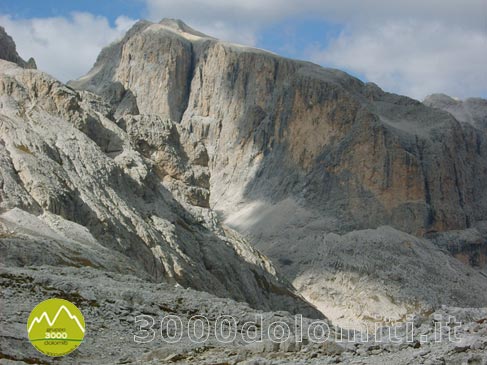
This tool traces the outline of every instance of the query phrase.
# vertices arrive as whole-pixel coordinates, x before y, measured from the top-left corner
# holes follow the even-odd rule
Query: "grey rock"
[[[421,234],[431,230],[462,229],[486,215],[485,187],[480,184],[474,171],[485,171],[485,135],[478,130],[462,126],[450,115],[404,97],[386,93],[374,86],[363,83],[344,73],[303,62],[291,61],[263,51],[218,41],[207,36],[189,31],[182,24],[164,21],[156,24],[143,21],[137,24],[122,40],[103,51],[93,69],[85,76],[70,84],[76,88],[94,91],[112,100],[103,90],[121,84],[125,91],[134,94],[140,114],[155,114],[179,123],[195,138],[200,138],[208,152],[211,181],[210,205],[228,216],[262,200],[266,207],[290,198],[311,214],[314,210],[333,221],[329,229],[344,230],[376,227],[387,223],[410,233]],[[471,167],[464,164],[466,160],[472,161]],[[353,157],[346,152],[355,150]]]
[[[486,132],[487,130],[487,100],[480,98],[470,98],[463,100],[455,99],[443,94],[432,94],[423,101],[424,104],[431,107],[443,110],[451,114],[459,121],[463,123],[470,124]]]
[[[177,146],[177,140],[165,150],[163,140],[153,146],[154,141],[165,133],[162,127],[152,139],[147,135],[147,151],[138,142],[147,129],[132,127],[136,124],[147,127],[146,119],[127,122],[125,131],[103,113],[108,110],[94,96],[83,101],[83,96],[41,72],[22,69],[11,63],[0,61],[0,127],[2,168],[1,172],[2,188],[0,193],[1,221],[7,232],[0,242],[3,256],[9,265],[89,265],[119,272],[131,272],[152,280],[172,282],[249,302],[258,307],[293,310],[286,302],[296,302],[295,311],[304,310],[317,317],[323,316],[297,295],[289,284],[279,278],[269,260],[254,249],[238,234],[222,226],[207,208],[190,213],[161,182],[162,171],[180,168],[178,178],[183,180],[182,190],[185,197],[196,188],[206,191],[204,167],[189,168],[187,164],[178,165],[181,158],[170,154]],[[168,144],[175,128],[168,124]],[[150,154],[159,152],[160,160]]]
[[[15,63],[20,66],[27,69],[35,69],[37,68],[35,60],[31,57],[27,62],[20,57],[17,52],[15,43],[12,38],[6,32],[4,28],[0,25],[0,59]]]
[[[104,50],[93,69],[85,76],[70,84],[76,88],[95,92],[111,101],[116,109],[119,104],[107,91],[118,85],[134,96],[141,116],[121,116],[125,120],[139,120],[148,125],[152,122],[143,114],[155,115],[173,126],[174,138],[160,138],[164,145],[150,144],[146,146],[153,161],[170,161],[171,171],[164,171],[165,185],[188,210],[193,211],[209,207],[223,217],[228,225],[244,235],[273,260],[306,298],[334,318],[341,316],[330,303],[356,298],[356,280],[364,297],[357,301],[356,313],[345,315],[350,319],[391,313],[396,319],[419,309],[426,310],[439,304],[458,305],[487,305],[485,282],[481,275],[457,264],[426,239],[415,240],[410,234],[421,237],[438,232],[467,230],[487,217],[487,145],[484,131],[445,112],[408,98],[384,92],[375,84],[366,84],[340,71],[279,57],[269,52],[219,41],[191,30],[181,22],[165,20],[160,23],[140,22],[119,42]],[[343,242],[353,237],[354,242],[342,258],[334,259],[333,234],[344,235]],[[428,256],[414,255],[414,266],[408,265],[411,253],[396,247],[410,240],[417,242]],[[368,258],[350,270],[353,279],[339,279],[354,258]],[[207,157],[197,158],[196,151],[190,152],[197,143],[206,151]],[[395,269],[388,269],[387,259],[399,263]],[[374,235],[385,255],[368,238]],[[184,154],[175,151],[184,151],[195,156],[184,161]],[[315,255],[328,247],[331,255]],[[330,285],[323,275],[338,279]],[[400,231],[378,228],[385,225]]]
[[[475,100],[461,105],[462,113],[384,92],[375,84],[366,84],[340,71],[282,58],[264,51],[219,41],[194,30],[180,21],[167,19],[158,24],[140,21],[122,39],[103,50],[89,75],[65,85],[41,72],[22,68],[0,60],[0,237],[2,301],[0,341],[4,359],[38,361],[38,354],[25,340],[25,317],[38,301],[57,295],[76,301],[96,335],[71,356],[79,363],[145,362],[155,364],[165,360],[195,363],[219,363],[249,361],[289,364],[316,364],[357,361],[366,364],[450,363],[477,362],[485,353],[487,284],[481,264],[471,268],[451,256],[450,246],[465,252],[467,245],[480,244],[487,234],[487,145],[482,119],[483,101]],[[435,315],[454,316],[461,321],[460,333],[469,347],[457,353],[454,342],[435,343],[430,337],[406,346],[391,343],[350,346],[331,341],[327,346],[308,344],[305,351],[297,351],[290,342],[278,345],[270,341],[246,347],[242,341],[223,346],[212,335],[207,346],[194,345],[187,337],[175,346],[159,342],[140,346],[127,338],[136,315],[177,313],[186,324],[193,313],[205,314],[212,320],[219,314],[231,314],[243,322],[261,314],[266,321],[293,321],[290,312],[316,318],[324,316],[305,300],[315,304],[335,322],[358,327],[404,320],[413,313],[418,334],[432,335]],[[15,56],[9,38],[3,38],[10,58]],[[448,108],[455,103],[443,98]],[[255,247],[271,257],[275,265]]]
[[[331,341],[325,341],[322,346],[322,350],[324,354],[332,356],[333,355],[339,355],[346,351],[346,348],[335,342]]]

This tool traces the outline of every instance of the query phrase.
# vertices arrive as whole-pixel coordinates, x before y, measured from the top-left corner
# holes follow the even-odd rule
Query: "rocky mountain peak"
[[[425,98],[423,102],[426,105],[434,108],[443,110],[451,114],[460,122],[469,124],[482,130],[487,131],[487,100],[482,98],[468,98],[464,100],[457,99],[444,94],[434,94]]]
[[[313,318],[324,316],[298,295],[290,284],[277,273],[272,263],[236,232],[223,224],[208,206],[208,168],[207,151],[201,143],[182,144],[183,133],[174,122],[156,114],[141,114],[136,110],[128,110],[119,118],[114,118],[108,99],[86,91],[76,91],[41,71],[27,70],[11,62],[0,60],[0,250],[4,259],[1,265],[14,266],[46,265],[55,266],[90,266],[102,270],[134,275],[149,281],[176,284],[247,302],[259,309],[279,309],[305,313]],[[109,61],[112,54],[102,56],[100,62]],[[143,28],[144,22],[136,26]]]
[[[395,321],[416,313],[426,313],[438,305],[483,306],[487,301],[487,285],[483,271],[487,255],[487,138],[482,125],[482,102],[457,103],[443,96],[435,98],[463,108],[463,115],[385,91],[338,70],[288,59],[266,52],[208,38],[179,21],[167,19],[158,24],[140,20],[121,40],[105,48],[88,74],[66,86],[40,72],[26,71],[9,62],[0,61],[1,207],[9,265],[38,262],[53,265],[84,263],[107,270],[132,272],[144,278],[183,285],[250,303],[261,309],[284,309],[320,316],[310,302],[335,321],[347,320],[354,325],[387,317]],[[78,247],[67,256],[55,254],[63,247]]]
[[[179,20],[165,19],[159,24],[145,23],[118,43],[102,51],[105,55],[86,76],[72,83],[73,87],[98,93],[111,101],[116,117],[125,114],[153,114],[171,120],[192,131],[192,138],[199,138],[209,153],[210,201],[212,208],[222,211],[227,217],[252,202],[263,200],[273,205],[290,198],[299,205],[328,216],[329,229],[337,231],[373,227],[388,224],[411,233],[423,234],[431,230],[460,229],[467,228],[487,211],[487,203],[472,197],[473,190],[464,188],[462,180],[450,175],[455,171],[464,171],[463,166],[451,170],[448,166],[463,164],[457,156],[470,153],[459,144],[447,142],[461,138],[467,138],[453,117],[408,98],[386,93],[370,84],[366,84],[342,72],[215,40],[205,42],[181,34],[197,34]],[[362,163],[347,152],[352,149],[361,149],[375,157]],[[450,149],[451,161],[439,160],[438,150]],[[430,167],[434,165],[445,166],[433,174]],[[459,199],[446,199],[445,194]],[[273,181],[281,181],[277,189]],[[243,169],[239,175],[231,172]],[[168,34],[167,29],[178,30]],[[481,143],[479,154],[484,153]]]
[[[444,94],[439,93],[435,94],[432,94],[427,96],[423,101],[426,105],[433,105],[431,104],[440,105],[452,105],[457,104],[461,102],[460,100],[456,98],[452,98],[451,96]]]
[[[211,38],[211,37],[192,28],[186,24],[186,23],[179,19],[165,18],[163,18],[158,24],[178,32],[182,34],[191,35],[198,37],[205,38]]]
[[[226,224],[245,236],[271,258],[307,299],[321,308],[324,313],[341,315],[343,298],[352,295],[354,284],[364,272],[373,275],[380,262],[397,262],[398,270],[384,268],[384,283],[390,274],[402,283],[400,289],[392,283],[378,287],[373,279],[362,283],[364,296],[345,318],[363,318],[369,316],[359,308],[373,306],[369,297],[378,292],[378,300],[389,305],[374,307],[379,315],[394,312],[400,317],[414,308],[405,298],[413,298],[427,306],[433,302],[429,292],[441,292],[434,300],[460,303],[449,295],[455,276],[462,276],[463,284],[454,288],[464,292],[474,306],[486,300],[483,293],[474,298],[465,291],[469,285],[486,287],[481,275],[468,276],[457,262],[453,271],[443,270],[430,282],[406,269],[415,261],[426,274],[447,258],[435,245],[444,232],[474,230],[468,237],[476,237],[484,232],[482,222],[487,220],[487,187],[483,182],[487,176],[487,142],[485,132],[477,125],[461,123],[454,115],[409,98],[385,92],[375,85],[367,84],[341,71],[280,57],[260,50],[194,36],[194,32],[176,20],[163,20],[161,24],[147,23],[131,32],[120,42],[103,51],[105,55],[86,76],[71,85],[77,89],[92,91],[111,101],[113,116],[122,125],[129,121],[127,130],[137,145],[143,146],[145,156],[153,161],[163,183],[185,204],[218,212]],[[147,138],[150,120],[147,115],[155,116],[173,124],[178,133],[173,135],[174,148],[172,152],[157,138]],[[352,273],[336,282],[336,267],[345,267]],[[469,258],[478,255],[480,263],[486,255],[479,246],[466,254]],[[350,250],[341,251],[345,241],[351,245]],[[422,256],[431,258],[432,267]],[[328,297],[328,291],[341,294]],[[463,234],[450,235],[459,239]],[[380,246],[380,255],[374,250]]]
[[[0,25],[0,59],[16,63],[18,65],[24,68],[33,69],[37,68],[35,61],[32,57],[27,61],[24,61],[18,54],[16,49],[16,45],[12,37],[8,35],[4,28]]]

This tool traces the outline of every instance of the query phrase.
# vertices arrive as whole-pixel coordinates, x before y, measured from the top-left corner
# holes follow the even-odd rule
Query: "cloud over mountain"
[[[194,28],[220,39],[260,47],[279,42],[273,49],[278,52],[290,47],[288,43],[300,44],[299,50],[291,56],[346,70],[383,86],[388,90],[421,99],[430,93],[443,92],[460,97],[487,96],[487,73],[483,65],[487,57],[487,41],[485,19],[487,6],[483,0],[469,0],[464,2],[431,0],[427,1],[392,2],[381,0],[360,1],[346,0],[338,2],[309,0],[299,2],[288,0],[251,0],[236,2],[201,0],[178,1],[174,0],[140,0],[141,15],[156,22],[165,17],[183,19]],[[140,14],[121,14],[112,25],[104,16],[95,15],[96,9],[92,13],[76,12],[66,16],[22,19],[0,14],[0,22],[16,40],[22,57],[34,56],[40,67],[63,81],[76,78],[90,68],[101,48],[118,38],[129,28]],[[288,36],[284,23],[305,24],[310,18],[334,29],[330,34],[300,37],[289,34],[289,42],[265,39],[269,28]]]
[[[84,73],[94,63],[101,48],[121,37],[135,21],[125,16],[119,16],[116,20],[114,26],[110,25],[106,18],[88,13],[73,12],[67,17],[34,18],[30,19],[19,19],[6,15],[0,15],[0,23],[15,40],[19,54],[24,57],[34,56],[39,69],[49,73],[64,81],[78,77]]]

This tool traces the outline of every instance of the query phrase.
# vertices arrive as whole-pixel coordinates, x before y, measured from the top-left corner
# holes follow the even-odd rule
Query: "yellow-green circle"
[[[29,340],[36,349],[42,353],[49,356],[64,356],[75,350],[83,341],[85,333],[85,323],[84,318],[81,312],[75,305],[68,301],[63,299],[53,298],[44,301],[38,304],[31,312],[27,323],[27,331]]]

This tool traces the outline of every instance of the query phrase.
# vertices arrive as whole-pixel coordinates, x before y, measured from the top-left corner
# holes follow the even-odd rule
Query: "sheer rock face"
[[[142,20],[131,29],[121,42],[112,45],[102,51],[93,69],[89,74],[79,80],[71,82],[72,87],[85,89],[107,97],[112,103],[117,105],[119,114],[123,114],[127,110],[120,108],[136,102],[136,106],[127,109],[132,115],[134,111],[144,114],[156,114],[174,120],[180,120],[185,107],[189,88],[188,76],[191,72],[192,62],[192,43],[182,37],[171,37],[172,31],[162,25],[158,27]],[[151,96],[147,95],[150,89]]]
[[[0,59],[15,63],[24,68],[32,69],[36,69],[36,65],[35,61],[32,57],[26,62],[19,56],[17,52],[15,43],[11,37],[7,34],[4,28],[0,26]]]
[[[379,317],[393,313],[399,318],[413,311],[425,311],[438,304],[475,306],[487,304],[485,281],[475,270],[465,267],[427,241],[390,228],[366,229],[389,225],[406,232],[420,235],[475,226],[487,217],[487,146],[485,133],[475,126],[462,124],[450,114],[405,97],[386,93],[373,84],[366,84],[342,72],[284,58],[263,51],[221,42],[195,31],[179,21],[165,20],[158,24],[143,21],[136,24],[121,41],[104,49],[90,73],[71,84],[79,93],[39,72],[22,70],[4,61],[0,78],[2,187],[1,204],[9,251],[21,247],[9,260],[19,263],[29,259],[22,248],[35,236],[33,227],[40,227],[47,232],[38,242],[63,242],[46,228],[69,225],[68,221],[86,227],[96,243],[80,245],[81,256],[91,258],[104,247],[121,253],[110,261],[89,261],[96,265],[115,270],[122,268],[160,280],[174,280],[184,285],[243,300],[255,306],[299,310],[315,315],[275,274],[272,264],[237,233],[219,222],[218,211],[229,225],[253,240],[265,253],[269,253],[306,298],[333,314],[340,310],[350,319],[364,320],[372,315]],[[357,290],[362,290],[356,306],[345,313],[340,301],[355,299]],[[78,262],[79,251],[68,256],[69,262]],[[18,222],[30,222],[27,231],[15,234],[24,224]],[[35,217],[27,216],[11,208],[19,208]],[[442,266],[431,276],[431,269]],[[67,258],[56,257],[58,264]]]
[[[485,133],[475,125],[461,123],[450,114],[405,97],[387,93],[372,83],[366,84],[340,71],[280,57],[264,51],[219,41],[194,31],[179,21],[165,20],[158,24],[138,22],[122,41],[104,49],[90,73],[70,85],[76,88],[96,92],[112,102],[112,112],[121,124],[128,120],[140,130],[131,137],[139,141],[148,114],[165,120],[174,128],[141,148],[155,163],[164,184],[191,211],[201,211],[207,199],[210,207],[222,214],[228,224],[244,234],[273,259],[306,297],[327,313],[361,321],[372,314],[383,317],[393,312],[399,318],[410,312],[425,310],[440,303],[477,306],[487,304],[485,281],[481,275],[460,264],[428,240],[416,240],[409,233],[421,236],[449,230],[463,230],[487,219],[487,142]],[[353,299],[360,288],[364,297],[357,298],[357,306],[346,312],[339,302]],[[343,252],[329,250],[336,242],[354,242]],[[192,199],[190,191],[196,188],[209,194],[209,198]],[[439,265],[453,268],[440,271],[432,278],[427,271]],[[411,249],[417,259],[415,275],[411,275]],[[357,258],[364,258],[364,262],[347,265]],[[394,264],[397,269],[389,270],[387,264]],[[327,236],[334,231],[341,236]],[[110,92],[118,89],[117,98]],[[132,103],[129,109],[126,94]],[[345,233],[359,229],[350,236]],[[379,227],[389,225],[396,229]]]
[[[181,200],[187,199],[188,192],[200,186],[208,192],[204,153],[198,146],[181,148],[176,125],[157,116],[124,117],[117,125],[111,117],[112,107],[96,95],[85,92],[79,93],[39,71],[23,69],[12,63],[0,60],[0,247],[3,264],[17,266],[33,265],[90,266],[112,271],[131,273],[151,280],[171,282],[247,302],[256,307],[266,309],[284,309],[319,317],[320,313],[298,296],[287,282],[279,278],[269,260],[253,248],[237,233],[220,224],[214,213],[207,208],[190,205],[192,210],[187,209],[174,198],[179,190],[174,187],[174,195],[162,184],[170,184],[164,178],[182,179]]]
[[[196,32],[174,21],[164,20],[158,24],[139,22],[122,41],[104,50],[90,74],[71,84],[76,87],[102,93],[120,84],[124,94],[133,95],[139,114],[155,114],[179,123],[179,127],[204,144],[209,156],[210,190],[210,205],[227,216],[258,199],[273,205],[290,197],[308,209],[320,212],[336,222],[330,229],[342,232],[388,224],[407,232],[416,234],[453,229],[464,229],[487,216],[487,188],[478,176],[487,176],[487,147],[485,134],[475,128],[460,125],[452,116],[408,98],[386,93],[373,84],[365,84],[337,70],[325,69],[312,64],[285,59],[263,51],[220,42]]]
[[[482,129],[485,133],[487,130],[487,100],[480,98],[469,98],[463,101],[455,99],[443,94],[434,94],[427,97],[423,102],[426,105],[449,112],[460,122],[470,124],[479,129]]]
[[[433,241],[441,247],[448,249],[454,256],[463,262],[474,267],[483,268],[487,268],[487,220],[474,223],[471,228],[465,230],[441,232],[434,232],[428,235]],[[427,97],[422,103],[436,109],[442,110],[451,114],[461,123],[466,131],[471,130],[471,126],[484,132],[487,132],[487,100],[480,98],[469,98],[463,101],[455,99],[443,94],[434,94]],[[484,179],[482,165],[472,165],[473,171],[481,172],[478,177],[474,177],[474,181],[480,181]],[[470,143],[476,143],[478,149],[481,143],[479,139],[476,141],[471,139]],[[477,199],[483,199],[485,196],[476,196]],[[466,161],[467,166],[471,161]]]

